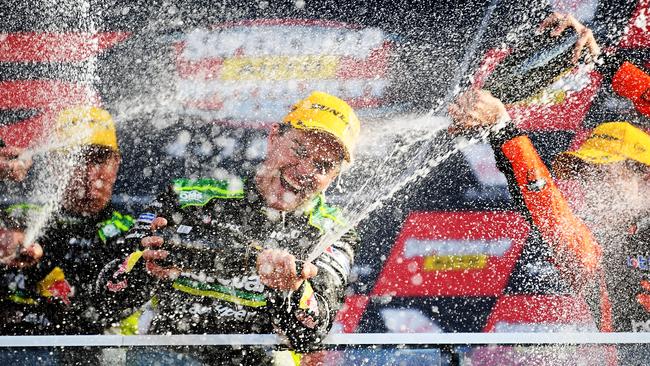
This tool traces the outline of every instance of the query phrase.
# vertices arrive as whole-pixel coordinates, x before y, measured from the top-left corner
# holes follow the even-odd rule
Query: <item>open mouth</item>
[[[283,188],[295,194],[298,194],[305,190],[304,189],[303,187],[297,184],[292,183],[290,180],[286,179],[283,173],[281,172],[279,176],[280,182]]]

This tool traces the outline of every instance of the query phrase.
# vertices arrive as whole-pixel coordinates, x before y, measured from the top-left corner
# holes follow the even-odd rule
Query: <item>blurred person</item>
[[[120,255],[120,237],[133,225],[133,218],[121,213],[111,205],[111,198],[121,159],[113,119],[107,111],[96,107],[80,107],[63,110],[57,118],[54,133],[67,146],[55,150],[50,161],[64,165],[70,164],[71,174],[67,183],[55,182],[64,185],[60,212],[54,212],[40,232],[35,243],[25,243],[25,234],[32,220],[44,206],[38,199],[46,200],[50,197],[34,197],[35,201],[16,204],[3,208],[0,214],[0,272],[0,285],[2,290],[0,334],[7,335],[97,334],[103,333],[105,314],[93,297],[91,290],[106,259]],[[98,351],[81,352],[76,349],[44,355],[53,364],[93,364],[99,362]],[[0,361],[22,360],[25,353],[0,353]],[[57,169],[50,166],[42,169]]]
[[[511,195],[533,227],[532,242],[537,249],[545,247],[537,240],[541,240],[551,248],[549,261],[558,268],[560,273],[570,286],[587,300],[601,331],[650,331],[650,283],[647,276],[647,254],[650,243],[650,195],[650,135],[622,119],[597,125],[589,137],[577,150],[560,154],[553,164],[553,173],[563,181],[556,185],[530,140],[510,118],[503,103],[485,90],[471,90],[458,98],[448,109],[454,121],[452,132],[491,128],[489,139],[495,153],[498,167],[506,176]],[[606,86],[631,101],[640,113],[650,117],[650,100],[646,95],[650,87],[650,76],[638,67],[624,61],[626,54],[609,51],[604,63],[596,66],[603,75]],[[574,18],[555,14],[543,21],[540,28],[556,27],[550,35],[557,36],[566,28],[574,28],[581,37],[574,49],[572,62],[577,63],[581,47],[587,47],[592,56],[599,56],[600,50],[591,31]],[[643,365],[649,352],[645,347],[623,346],[618,349],[620,365]],[[609,352],[606,363],[617,364]]]
[[[647,241],[639,241],[639,229],[645,229],[650,197],[650,135],[626,122],[608,122],[597,126],[579,149],[561,154],[553,164],[554,173],[560,177],[573,179],[580,191],[561,192],[528,137],[510,119],[503,103],[485,91],[473,90],[461,96],[449,109],[456,127],[461,130],[493,126],[500,122],[505,123],[505,127],[491,134],[490,138],[500,170],[506,175],[512,196],[521,206],[526,216],[552,250],[554,264],[577,292],[586,296],[587,300],[599,300],[592,310],[596,313],[601,331],[647,331],[639,323],[650,324],[650,309],[643,300],[650,289],[645,278],[645,265],[639,265],[635,258],[646,251]],[[595,295],[592,291],[594,285],[599,288]]]
[[[586,284],[593,284],[596,277],[601,277],[598,315],[601,330],[637,331],[639,319],[649,319],[650,306],[643,306],[628,290],[635,287],[643,298],[642,290],[649,290],[650,286],[643,286],[638,271],[630,270],[637,275],[632,277],[621,264],[633,265],[633,257],[621,258],[622,253],[638,251],[639,241],[648,234],[636,232],[647,226],[637,222],[650,212],[649,187],[650,143],[650,135],[629,123],[619,121],[600,124],[577,151],[561,154],[554,163],[554,174],[572,182],[573,191],[560,192],[530,141],[511,120],[503,103],[485,90],[470,90],[459,97],[448,109],[454,121],[452,130],[464,131],[499,126],[506,128],[491,131],[490,140],[496,156],[499,169],[507,176],[512,196],[522,207],[544,241],[550,244],[554,252],[554,264],[576,289],[583,290]],[[632,101],[638,111],[650,117],[650,99],[646,95],[650,87],[650,75],[640,68],[628,62],[621,62],[619,57],[607,59],[613,64],[601,67],[612,74],[607,77],[616,93]],[[582,48],[587,47],[592,57],[598,57],[600,50],[591,31],[570,15],[554,13],[541,23],[540,29],[553,27],[552,36],[558,36],[568,28],[573,28],[581,36],[574,48],[572,62],[576,63]],[[637,282],[622,290],[617,284],[623,278]],[[603,248],[596,240],[604,244],[606,260],[602,260]],[[616,312],[611,314],[611,302]],[[637,249],[620,249],[632,246]]]
[[[345,228],[345,223],[337,209],[326,204],[323,193],[340,172],[345,162],[350,163],[360,128],[359,121],[351,107],[341,99],[322,92],[315,92],[296,104],[282,122],[271,126],[267,142],[267,155],[254,176],[227,180],[201,179],[178,179],[150,205],[127,236],[127,240],[136,239],[143,248],[133,253],[126,260],[110,263],[100,283],[107,283],[106,292],[118,307],[129,303],[136,307],[153,292],[157,299],[156,314],[151,323],[149,333],[160,334],[249,333],[276,333],[286,337],[294,350],[302,352],[317,349],[329,330],[342,301],[358,240],[354,230],[349,230],[338,240],[331,243],[313,263],[303,261],[322,237],[336,228]],[[157,354],[147,353],[131,354],[129,363],[138,364],[153,362],[198,362],[202,364],[269,364],[271,356],[258,349],[225,350],[205,347],[180,351],[187,355],[175,355],[170,349]],[[159,233],[168,225],[175,236],[182,238],[194,236],[194,243],[203,242],[220,250],[216,258],[195,266],[179,262],[186,258],[174,256],[175,247],[161,234],[151,234],[150,228]]]

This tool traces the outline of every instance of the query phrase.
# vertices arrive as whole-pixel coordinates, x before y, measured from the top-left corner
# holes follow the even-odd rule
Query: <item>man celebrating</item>
[[[52,161],[62,164],[71,163],[72,172],[63,192],[60,212],[55,212],[39,234],[35,243],[23,243],[30,219],[42,209],[41,202],[22,203],[3,208],[0,218],[0,249],[2,256],[0,283],[2,289],[0,333],[7,335],[78,334],[99,334],[103,332],[102,314],[91,295],[93,286],[106,258],[118,256],[121,252],[116,239],[133,225],[132,218],[113,209],[110,202],[121,158],[117,143],[114,123],[108,111],[94,107],[80,107],[61,111],[55,126],[55,135],[66,146],[53,152]],[[74,363],[78,361],[69,359],[80,353],[66,351],[47,358],[58,358],[59,363]],[[87,353],[83,353],[84,363],[92,362]]]
[[[152,276],[160,280],[156,291],[157,309],[149,333],[277,333],[286,337],[294,349],[301,351],[313,349],[329,330],[342,300],[358,239],[352,230],[332,244],[312,264],[295,259],[306,257],[324,234],[344,223],[337,210],[326,204],[322,193],[339,174],[345,162],[350,162],[360,127],[352,108],[342,100],[322,92],[315,92],[296,104],[282,123],[271,126],[266,157],[254,177],[224,181],[208,179],[178,179],[140,216],[134,229],[127,235],[127,240],[138,240],[144,250],[134,252],[120,266],[117,261],[108,266],[105,275],[108,293],[118,307],[126,303],[137,306],[133,299],[147,300]],[[212,364],[264,364],[270,362],[264,352],[222,351],[206,348],[190,356],[200,362]],[[151,237],[151,228],[162,234]]]
[[[505,128],[491,134],[491,141],[500,170],[507,176],[512,197],[519,203],[527,216],[553,251],[553,262],[578,293],[584,294],[597,316],[601,331],[648,331],[650,322],[650,283],[647,275],[650,226],[647,217],[650,193],[650,135],[627,122],[608,122],[597,126],[578,150],[561,154],[554,163],[555,176],[572,179],[578,187],[571,192],[561,192],[527,136],[510,121],[504,105],[485,91],[470,91],[459,98],[449,110],[459,130],[496,125],[500,121],[507,121]]]

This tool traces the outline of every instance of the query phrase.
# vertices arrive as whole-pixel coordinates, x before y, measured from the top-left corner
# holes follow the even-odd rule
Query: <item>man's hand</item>
[[[302,271],[299,276],[296,269],[296,261],[295,257],[285,250],[279,249],[266,249],[258,254],[256,265],[258,274],[262,283],[268,287],[279,290],[296,290],[302,285],[303,281],[313,277],[317,274],[317,267],[311,263],[303,262]]]
[[[35,243],[28,245],[24,245],[25,234],[20,231],[0,230],[0,263],[8,267],[23,268],[32,266],[38,262],[43,255],[43,249],[39,244]]]
[[[458,97],[448,108],[449,115],[453,118],[454,122],[450,130],[455,131],[465,131],[472,130],[483,127],[489,127],[493,126],[503,119],[509,117],[504,105],[501,101],[493,96],[488,91],[482,90],[471,89]]]
[[[596,57],[600,55],[601,50],[594,37],[592,31],[581,23],[571,15],[555,12],[546,18],[540,25],[538,29],[540,31],[554,27],[550,34],[553,37],[558,37],[568,28],[573,28],[579,36],[579,38],[575,45],[572,58],[572,61],[575,65],[579,60],[584,48],[588,47],[591,57],[595,59]]]
[[[141,239],[141,245],[146,248],[143,252],[142,256],[145,261],[145,265],[148,272],[155,277],[165,280],[175,280],[180,274],[181,270],[176,267],[163,267],[154,262],[168,257],[169,253],[168,251],[159,249],[164,243],[164,238],[157,236],[149,236]],[[163,228],[167,226],[167,220],[161,217],[156,217],[151,224],[151,230],[154,231]]]
[[[19,182],[25,179],[29,170],[32,165],[32,160],[30,159],[23,160],[18,158],[24,150],[20,148],[12,147],[2,147],[0,150],[0,179],[7,179]]]

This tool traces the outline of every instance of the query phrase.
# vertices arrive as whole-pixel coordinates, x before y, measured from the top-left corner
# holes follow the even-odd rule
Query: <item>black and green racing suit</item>
[[[141,238],[151,235],[150,224],[155,217],[165,217],[169,223],[168,229],[181,240],[185,237],[212,247],[215,253],[215,260],[209,259],[199,268],[185,269],[175,281],[155,281],[147,274],[139,249],[123,260],[115,260],[106,267],[98,281],[104,285],[106,294],[119,309],[129,305],[132,310],[153,296],[157,297],[157,310],[148,332],[152,334],[257,333],[276,333],[285,336],[294,350],[301,351],[316,349],[331,327],[336,313],[342,302],[358,238],[354,230],[350,230],[340,239],[334,242],[313,262],[318,268],[318,275],[304,283],[298,290],[291,292],[273,290],[262,285],[256,270],[256,256],[260,248],[285,248],[299,259],[304,259],[325,233],[344,224],[337,209],[326,205],[322,195],[315,197],[304,209],[291,213],[282,213],[266,207],[251,178],[231,181],[206,179],[178,179],[145,210],[125,239],[137,248]],[[217,356],[211,355],[202,361],[214,363]],[[163,249],[173,252],[175,248],[163,245]],[[251,364],[251,360],[243,360],[242,364]]]
[[[110,205],[95,215],[79,215],[63,212],[54,213],[38,236],[37,241],[43,248],[43,256],[39,262],[33,266],[21,269],[2,266],[0,270],[0,290],[2,294],[0,312],[1,319],[0,334],[5,335],[91,334],[101,334],[111,315],[104,312],[92,287],[107,258],[123,255],[123,236],[135,222],[129,215],[122,214]],[[4,229],[25,231],[30,217],[38,214],[43,206],[27,203],[6,206],[0,213],[0,228]]]

